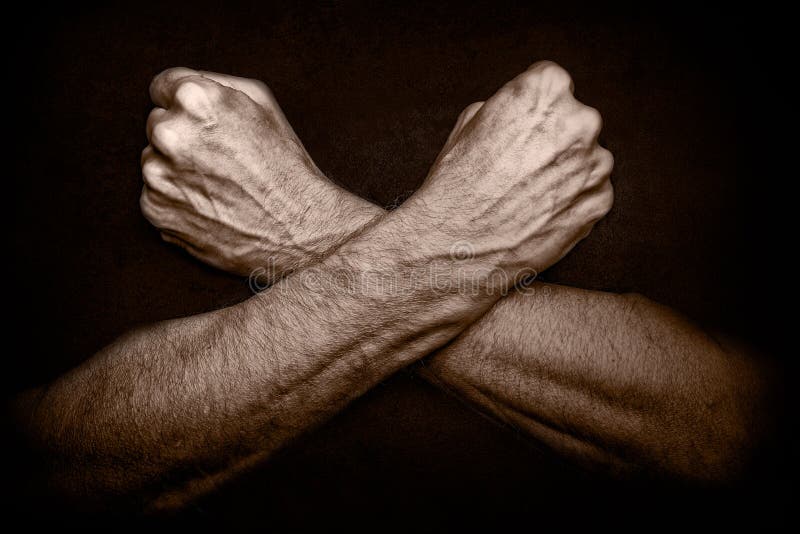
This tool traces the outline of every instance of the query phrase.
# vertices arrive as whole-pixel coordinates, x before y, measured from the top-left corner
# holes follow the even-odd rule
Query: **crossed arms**
[[[396,371],[429,356],[420,374],[578,462],[619,473],[646,473],[695,479],[725,479],[737,475],[759,433],[755,423],[764,409],[764,373],[745,350],[722,343],[669,310],[638,296],[608,294],[530,282],[530,278],[565,255],[611,207],[610,154],[596,144],[600,115],[573,99],[570,76],[553,63],[538,63],[507,84],[486,101],[465,109],[421,188],[399,208],[388,213],[334,185],[316,168],[267,88],[256,81],[176,68],[155,77],[150,92],[157,107],[148,119],[149,146],[143,154],[142,213],[171,241],[209,264],[243,275],[258,271],[275,284],[241,304],[214,312],[155,324],[127,334],[63,377],[18,399],[16,410],[43,462],[41,473],[56,491],[85,498],[138,494],[153,508],[174,508],[258,463]]]

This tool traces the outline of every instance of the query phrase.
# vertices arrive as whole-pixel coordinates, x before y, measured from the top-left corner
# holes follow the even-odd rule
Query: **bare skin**
[[[711,480],[729,479],[741,472],[760,433],[758,419],[765,411],[763,396],[766,381],[753,356],[740,346],[723,342],[668,309],[637,295],[618,295],[536,283],[527,294],[513,293],[497,303],[493,310],[417,368],[425,378],[588,467],[626,474],[643,473],[686,479]],[[323,250],[337,248],[358,227],[368,225],[385,211],[353,195],[348,195],[318,206],[313,198],[307,202],[306,218],[282,227],[290,236],[304,236],[301,242],[314,242]],[[303,254],[290,240],[285,249],[269,237],[246,256],[255,262],[240,264],[233,271],[255,273],[262,284],[288,273],[284,265],[302,266],[315,262],[315,254]],[[261,83],[214,73],[203,74],[219,82],[243,91],[280,119],[281,129],[300,145],[270,91]],[[484,103],[474,103],[462,113],[442,152],[444,158],[467,130]],[[200,232],[175,242],[204,260],[208,232]],[[308,234],[325,225],[325,233],[316,241]],[[326,186],[332,186],[314,166],[313,176]],[[266,212],[253,220],[267,219]]]
[[[434,166],[421,189],[398,210],[382,215],[322,259],[241,304],[215,312],[160,323],[129,333],[51,384],[20,397],[16,412],[43,460],[39,466],[51,487],[63,494],[96,501],[124,495],[143,496],[150,509],[175,508],[262,461],[302,433],[337,412],[376,383],[446,344],[490,309],[526,268],[544,269],[562,257],[610,208],[610,156],[593,141],[600,123],[586,121],[593,113],[573,98],[567,73],[553,64],[537,64],[501,88],[483,107],[484,124],[463,135]],[[213,264],[233,270],[252,247],[252,213],[240,208],[268,199],[284,210],[298,193],[318,186],[291,172],[312,164],[295,142],[274,130],[275,118],[245,94],[204,77],[168,71],[155,78],[150,92],[164,111],[150,123],[149,134],[160,158],[149,166],[142,201],[143,212],[173,239],[191,238],[193,229],[209,228],[207,247],[192,249],[199,254],[216,254]],[[469,238],[476,243],[475,254],[461,262],[462,273],[494,272],[500,274],[465,294],[452,270],[451,245]],[[265,165],[264,154],[285,149],[293,156],[268,169],[240,165],[245,153]],[[259,180],[266,169],[291,182],[292,194]],[[375,276],[395,279],[391,292],[366,282]],[[489,154],[494,165],[473,173],[477,159]],[[444,284],[432,285],[416,274],[433,271]],[[230,239],[242,233],[251,237],[243,247]],[[220,163],[238,171],[233,175],[215,170]],[[520,199],[532,199],[526,210],[519,210]]]

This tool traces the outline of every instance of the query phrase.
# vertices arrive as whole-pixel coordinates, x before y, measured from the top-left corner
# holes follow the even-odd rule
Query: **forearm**
[[[27,420],[31,440],[48,464],[48,478],[58,491],[95,497],[107,494],[148,494],[156,507],[174,507],[265,458],[293,438],[333,414],[377,382],[449,341],[489,306],[494,298],[478,299],[418,286],[391,293],[360,283],[370,273],[391,273],[401,285],[411,271],[437,259],[435,253],[398,249],[398,236],[419,234],[417,230],[407,232],[394,213],[313,268],[313,290],[309,290],[310,269],[286,279],[240,305],[203,315],[157,324],[128,334],[38,394],[25,396],[18,407],[20,417]],[[347,287],[342,287],[341,272],[348,273]]]
[[[561,452],[593,468],[606,468],[619,472],[643,472],[690,478],[716,478],[730,476],[739,470],[755,437],[754,421],[763,387],[755,360],[743,351],[723,347],[715,339],[668,309],[638,296],[612,294],[537,283],[529,292],[509,294],[443,350],[432,355],[415,370],[423,377]],[[359,198],[360,210],[348,214],[349,225],[366,224],[383,210]]]
[[[546,444],[552,449],[590,467],[608,469],[619,474],[644,474],[691,479],[723,479],[736,476],[746,463],[767,412],[763,404],[764,378],[750,355],[722,344],[672,311],[637,295],[619,295],[537,283],[528,294],[511,294],[447,346],[419,366],[422,375]]]
[[[717,412],[731,421],[716,422],[705,416],[710,404],[742,390],[746,399],[751,374],[747,364],[735,365],[706,335],[654,305],[627,306],[631,298],[580,292],[585,301],[577,305],[561,294],[548,303],[514,297],[504,301],[494,320],[477,325],[475,338],[513,339],[506,357],[494,357],[494,346],[487,345],[493,366],[469,358],[472,347],[452,370],[444,358],[439,376],[504,417],[513,410],[532,434],[547,439],[542,421],[560,431],[562,448],[593,447],[595,452],[578,455],[598,461],[626,463],[653,470],[685,474],[686,465],[714,466],[716,457],[728,458],[727,451],[705,449],[707,444],[736,447],[743,417],[738,405]],[[324,250],[309,245],[306,238],[328,240],[331,250],[349,236],[329,232],[333,223],[356,227],[372,218],[377,209],[357,201],[349,205],[339,189],[329,194],[324,181],[290,128],[265,90],[255,90],[256,101],[226,90],[205,78],[168,71],[156,78],[151,89],[156,104],[170,108],[173,94],[182,109],[192,110],[178,122],[195,137],[173,135],[176,122],[162,120],[170,114],[156,108],[148,137],[158,154],[142,164],[146,185],[142,195],[142,210],[156,227],[183,237],[181,244],[198,257],[217,265],[233,264],[235,273],[252,271],[249,259],[294,269],[305,260],[313,263]],[[498,90],[487,102],[466,108],[419,191],[439,202],[440,224],[456,237],[448,245],[468,241],[468,256],[501,250],[512,252],[506,272],[530,268],[542,271],[566,254],[610,208],[614,196],[608,179],[614,159],[596,143],[601,124],[598,112],[574,100],[570,75],[550,62],[537,63]],[[228,153],[207,142],[210,123],[230,140]],[[269,121],[251,120],[260,94]],[[169,163],[174,154],[194,162],[190,170]],[[531,311],[552,319],[553,327],[531,320]],[[307,203],[297,202],[308,189],[323,191]],[[225,102],[222,114],[202,104],[209,101]],[[281,243],[292,249],[288,261],[281,262]],[[196,191],[198,179],[218,192]],[[693,420],[683,408],[688,405],[698,409]],[[265,235],[266,247],[248,246]],[[312,217],[314,204],[320,204],[321,218]],[[417,236],[422,240],[431,227],[423,225]],[[630,416],[632,422],[616,424],[617,417]],[[545,397],[556,393],[558,409]],[[638,309],[630,323],[627,308]],[[414,250],[414,243],[405,242],[401,248]],[[321,219],[322,233],[312,221]],[[197,210],[210,202],[213,209]],[[504,402],[505,412],[494,408]],[[342,202],[326,203],[335,196]]]

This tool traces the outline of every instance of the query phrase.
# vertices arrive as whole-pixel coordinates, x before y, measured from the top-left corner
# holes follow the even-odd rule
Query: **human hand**
[[[431,225],[443,233],[449,241],[469,243],[470,254],[477,258],[485,257],[512,274],[532,268],[540,272],[559,260],[581,239],[589,233],[594,223],[608,212],[613,202],[613,192],[609,177],[613,164],[610,152],[596,144],[602,121],[597,111],[578,102],[572,94],[572,82],[565,70],[552,62],[539,62],[506,84],[484,104],[476,103],[466,109],[420,190],[410,199],[409,206],[419,205],[431,221]]]
[[[154,78],[150,90],[155,107],[147,120],[147,134],[150,144],[142,154],[142,170],[145,183],[140,202],[143,214],[161,233],[164,240],[179,245],[202,261],[227,271],[244,275],[259,267],[276,278],[324,255],[336,241],[348,236],[366,223],[364,214],[353,213],[343,200],[352,196],[322,176],[289,124],[269,89],[263,83],[253,80],[182,68],[166,70]]]
[[[520,216],[531,215],[537,224],[530,229],[539,244],[550,248],[533,250],[538,256],[551,259],[534,265],[551,264],[565,254],[578,240],[586,235],[594,222],[606,212],[611,202],[611,188],[607,179],[612,163],[609,153],[595,144],[600,125],[596,112],[572,99],[570,78],[561,68],[549,63],[539,63],[504,87],[490,100],[497,108],[501,95],[518,107],[525,104],[514,101],[526,95],[530,98],[541,92],[540,114],[555,115],[557,119],[535,125],[542,134],[549,128],[560,127],[565,135],[550,135],[549,141],[555,146],[550,160],[543,165],[535,158],[519,158],[502,161],[509,153],[501,151],[495,166],[513,165],[521,175],[540,176],[530,194],[543,190],[544,196],[535,199],[541,205],[563,194],[562,205],[555,203],[539,218],[529,205]],[[381,213],[380,208],[342,190],[336,190],[337,201],[329,203],[301,196],[296,198],[306,216],[303,220],[282,216],[279,205],[272,217],[281,218],[287,234],[304,236],[307,241],[317,239],[317,249],[332,249],[345,241],[348,236]],[[234,271],[244,273],[265,265],[265,259],[273,260],[272,269],[279,276],[290,270],[284,267],[309,263],[315,256],[307,251],[292,246],[292,240],[287,240],[285,250],[280,243],[272,240],[253,240],[249,234],[230,233],[230,239],[242,239],[243,243],[229,242],[230,249],[250,249],[249,253],[241,256]],[[473,118],[483,106],[481,102],[470,106],[463,112],[433,168],[431,174],[451,160],[453,151],[459,143],[492,146],[493,136],[504,133],[502,121],[495,130],[485,128],[476,135],[469,133],[474,129]],[[210,73],[202,73],[207,77],[245,93],[280,120],[269,126],[278,132],[285,132],[302,147],[267,87],[257,81]],[[313,183],[328,183],[302,150],[315,173],[310,174],[294,169]],[[516,120],[505,129],[519,136],[526,134]],[[470,236],[463,233],[461,240],[480,247],[479,234]],[[508,112],[513,110],[495,110],[495,121],[508,120]],[[521,267],[530,267],[524,256],[514,255]],[[203,232],[189,240],[178,243],[186,248],[187,241],[203,241]],[[541,87],[545,81],[562,82],[554,87]],[[570,205],[575,202],[574,213],[563,213]],[[529,145],[535,144],[537,139],[521,139]],[[318,234],[309,235],[308,229],[317,228]],[[529,115],[536,115],[536,107],[531,107]],[[450,209],[450,213],[458,216],[458,210]],[[458,191],[452,191],[444,197],[451,197]],[[256,214],[251,218],[258,220],[263,216]],[[203,255],[188,249],[201,259]],[[214,172],[224,175],[223,169]],[[509,87],[514,94],[507,95]],[[492,118],[483,118],[485,124]],[[164,239],[172,240],[168,233]],[[265,179],[271,180],[268,172]],[[426,186],[433,180],[429,177]]]

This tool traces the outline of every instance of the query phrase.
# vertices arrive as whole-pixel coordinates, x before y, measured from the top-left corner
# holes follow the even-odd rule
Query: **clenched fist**
[[[170,109],[154,109],[148,124],[148,135],[156,149],[146,148],[142,164],[146,185],[142,198],[143,213],[162,230],[165,239],[180,245],[205,262],[241,275],[263,266],[276,277],[315,260],[382,213],[380,209],[336,187],[320,173],[303,148],[268,89],[261,82],[217,74],[173,68],[155,78],[152,88],[154,102]],[[405,207],[428,215],[450,243],[467,242],[476,256],[500,256],[509,273],[547,268],[569,251],[611,207],[613,195],[609,177],[614,158],[596,142],[601,124],[598,112],[574,100],[569,74],[551,62],[538,63],[500,89],[488,102],[472,104],[463,112],[422,187]]]
[[[540,62],[510,81],[483,104],[473,104],[464,112],[420,190],[409,200],[424,207],[434,225],[453,241],[469,242],[476,257],[500,258],[498,264],[513,274],[528,268],[542,271],[562,258],[577,242],[588,234],[594,223],[608,212],[614,200],[609,177],[614,162],[610,152],[596,144],[602,123],[599,113],[574,99],[571,78],[565,70],[552,62]]]
[[[347,219],[338,218],[331,207],[341,206],[347,193],[323,177],[295,134],[268,88],[258,81],[175,67],[154,77],[150,90],[155,106],[147,121],[147,134],[150,144],[142,154],[142,171],[145,184],[141,198],[141,209],[146,218],[159,229],[165,240],[179,245],[206,263],[237,274],[248,274],[255,264],[277,274],[289,272],[312,258],[323,256],[332,244],[359,228],[346,226]]]

